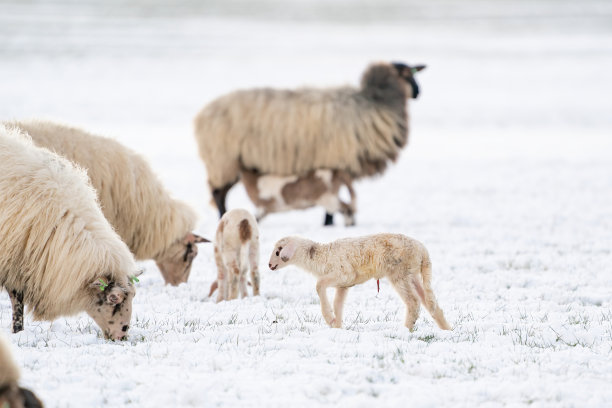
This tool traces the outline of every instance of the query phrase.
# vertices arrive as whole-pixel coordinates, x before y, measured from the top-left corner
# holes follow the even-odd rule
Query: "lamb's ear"
[[[294,242],[290,241],[289,241],[281,250],[279,255],[282,261],[285,262],[289,261],[293,256],[297,247],[297,246]]]
[[[90,287],[99,289],[101,291],[105,291],[105,290],[108,286],[108,281],[104,279],[101,278],[97,280],[90,284]]]
[[[212,242],[211,241],[205,238],[191,232],[188,232],[182,241],[186,244],[190,243],[193,244],[201,243]]]

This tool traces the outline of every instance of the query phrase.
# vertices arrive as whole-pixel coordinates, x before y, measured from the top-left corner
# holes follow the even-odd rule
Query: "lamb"
[[[3,336],[0,336],[0,407],[23,408],[42,408],[43,404],[34,393],[27,389],[23,388],[18,385],[19,375],[19,371],[11,356],[9,346]]]
[[[0,286],[7,290],[13,306],[13,332],[23,331],[23,317],[24,305],[28,305],[35,320],[53,320],[59,317],[86,311],[100,327],[106,339],[122,339],[126,337],[130,322],[132,302],[135,292],[132,281],[138,274],[134,259],[128,248],[104,217],[86,173],[67,160],[45,149],[35,147],[29,138],[16,130],[0,125],[0,226]]]
[[[442,310],[437,303],[431,287],[431,264],[428,252],[422,243],[400,234],[390,234],[386,233],[353,238],[340,239],[323,245],[307,239],[296,237],[284,237],[276,243],[269,262],[270,269],[275,270],[290,265],[295,265],[311,273],[317,277],[316,289],[321,302],[322,313],[325,320],[331,327],[341,328],[343,307],[348,288],[368,280],[387,277],[406,305],[407,309],[405,320],[405,326],[412,331],[419,314],[419,301],[427,309],[442,330],[451,330],[450,326],[445,319]],[[328,287],[336,287],[333,312],[329,303],[326,291]]]
[[[222,216],[217,229],[214,252],[218,272],[217,279],[211,286],[209,296],[211,296],[218,287],[217,301],[236,299],[239,291],[241,298],[248,296],[246,278],[247,269],[250,269],[251,281],[253,288],[253,295],[258,297],[260,288],[260,277],[258,269],[259,255],[259,234],[256,220],[249,212],[243,209],[233,209]]]
[[[194,119],[195,135],[201,157],[205,164],[211,193],[221,217],[226,210],[225,201],[229,189],[239,181],[241,169],[255,169],[258,173],[285,176],[300,175],[316,169],[334,169],[346,171],[354,179],[383,173],[389,160],[395,161],[408,140],[408,123],[407,98],[418,98],[419,88],[413,74],[424,69],[425,65],[408,66],[402,63],[376,63],[369,66],[363,74],[360,88],[346,87],[326,89],[304,88],[296,90],[279,90],[268,88],[236,91],[222,96],[205,106]]]
[[[28,133],[38,146],[45,147],[65,157],[86,169],[93,185],[96,190],[105,216],[131,250],[137,260],[154,259],[166,283],[175,286],[188,280],[192,263],[198,252],[196,244],[210,241],[193,233],[197,219],[195,212],[186,204],[172,198],[165,189],[148,164],[140,155],[111,139],[94,135],[77,128],[42,120],[28,120],[9,124]]]
[[[257,220],[259,221],[269,213],[299,209],[304,209],[319,205],[325,207],[328,216],[325,225],[330,225],[334,222],[331,214],[338,211],[343,214],[346,227],[355,225],[354,215],[356,211],[355,196],[350,175],[346,172],[338,170],[318,169],[320,170],[312,170],[303,176],[285,176],[261,175],[253,171],[242,171],[242,179],[248,196],[257,207]],[[351,203],[344,203],[338,196],[339,190],[344,184],[347,188],[351,197]]]

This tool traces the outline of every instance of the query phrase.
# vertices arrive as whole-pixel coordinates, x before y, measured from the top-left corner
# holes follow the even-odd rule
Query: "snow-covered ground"
[[[206,102],[228,91],[242,87],[356,84],[364,67],[373,60],[399,60],[430,65],[419,77],[423,95],[411,104],[411,140],[398,161],[384,176],[358,182],[358,227],[322,228],[322,209],[269,216],[260,226],[262,285],[261,297],[216,304],[206,296],[215,274],[212,246],[201,246],[189,284],[166,288],[154,264],[148,261],[138,289],[129,341],[105,342],[86,314],[49,323],[26,320],[26,331],[10,334],[11,305],[5,292],[0,295],[0,329],[9,339],[23,374],[23,383],[37,392],[49,407],[367,406],[488,406],[605,407],[612,401],[612,21],[612,4],[608,1],[379,1],[357,0],[172,1],[68,0],[38,1],[0,0],[0,119],[42,116],[76,124],[118,139],[143,153],[175,195],[192,203],[202,215],[199,233],[212,238],[218,217],[209,202],[204,169],[196,154],[190,122]],[[323,323],[312,276],[293,267],[273,272],[266,267],[273,243],[283,235],[300,234],[320,241],[385,231],[401,232],[423,241],[429,249],[434,263],[434,290],[454,331],[441,332],[423,309],[412,334],[402,327],[404,307],[386,280],[377,294],[373,280],[350,290],[346,306],[345,330],[330,329]],[[253,208],[240,186],[229,195],[229,206]]]

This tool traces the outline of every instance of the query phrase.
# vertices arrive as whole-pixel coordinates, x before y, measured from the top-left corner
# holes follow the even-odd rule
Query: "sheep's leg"
[[[335,321],[332,326],[336,328],[341,328],[342,324],[343,308],[346,297],[349,288],[343,287],[337,287],[335,296],[334,301],[334,305]]]
[[[240,299],[248,296],[247,287],[246,272],[246,267],[242,266],[239,273],[239,280],[238,285]]]
[[[316,288],[318,295],[320,299],[322,314],[324,318],[328,325],[332,326],[335,321],[334,314],[333,312],[327,296],[327,288],[333,284],[335,280],[328,278],[323,278],[317,281]]]
[[[219,212],[219,215],[221,218],[226,211],[225,201],[226,203],[226,197],[228,192],[235,183],[236,182],[231,182],[220,188],[216,188],[212,190],[212,195]]]
[[[254,239],[251,243],[249,249],[249,253],[248,257],[251,277],[251,281],[253,288],[253,296],[258,296],[260,293],[260,275],[258,270],[259,250],[259,244],[258,239]]]
[[[324,223],[324,226],[329,226],[333,225],[333,214],[326,212]]]
[[[412,285],[412,280],[409,273],[408,277],[404,279],[392,280],[392,284],[406,305],[405,326],[412,332],[415,323],[419,316],[420,310],[420,303],[418,298],[415,294]]]
[[[13,333],[17,333],[23,330],[24,326],[23,321],[24,308],[23,299],[23,293],[13,290],[9,291],[9,295],[12,305],[13,314],[12,323],[12,327]]]

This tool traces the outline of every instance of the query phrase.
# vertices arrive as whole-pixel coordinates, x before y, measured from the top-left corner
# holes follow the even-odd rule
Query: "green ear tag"
[[[104,291],[108,286],[108,285],[104,280],[100,278],[99,281],[101,284],[101,286],[99,287],[101,291]]]
[[[133,277],[130,277],[131,282],[134,284],[140,281],[139,280],[136,276],[135,276],[131,276]]]
[[[419,71],[415,68],[410,68],[412,74],[414,74]]]

